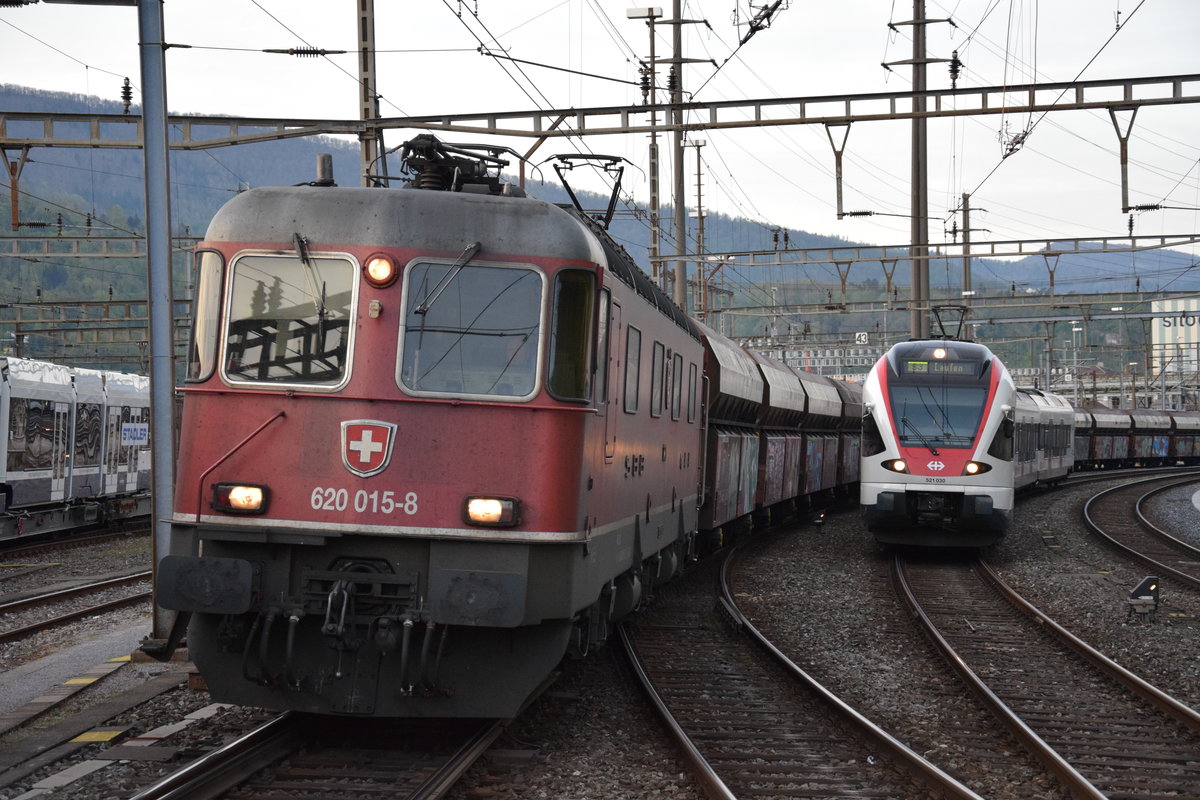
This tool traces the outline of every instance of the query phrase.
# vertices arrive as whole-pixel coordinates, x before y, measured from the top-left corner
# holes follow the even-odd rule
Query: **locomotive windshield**
[[[929,384],[921,385],[897,385],[893,383],[889,388],[891,407],[900,443],[906,446],[964,448],[972,446],[982,415],[987,396],[987,389],[982,387]]]
[[[351,308],[356,269],[350,261],[338,258],[271,256],[243,256],[234,263],[229,295],[229,319],[225,343],[225,373],[229,379],[275,383],[327,384],[340,382],[345,372]]]
[[[543,281],[540,273],[529,268],[429,263],[415,263],[406,270],[405,310],[400,380],[403,387],[413,392],[446,393],[485,396],[528,397],[534,392],[541,331]]]

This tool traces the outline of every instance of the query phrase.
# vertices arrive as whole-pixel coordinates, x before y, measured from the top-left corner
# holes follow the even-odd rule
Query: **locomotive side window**
[[[681,413],[682,379],[683,375],[682,365],[683,361],[681,355],[677,353],[673,355],[673,371],[672,376],[673,386],[671,408],[671,418],[674,420],[679,420]]]
[[[688,409],[687,418],[688,423],[694,423],[696,419],[697,405],[697,365],[694,363],[689,363]]]
[[[640,349],[641,333],[639,329],[629,325],[627,334],[626,349],[624,399],[624,411],[628,413],[635,413],[638,409],[640,373]]]
[[[592,354],[592,324],[594,317],[595,291],[595,278],[593,273],[580,270],[564,270],[557,275],[554,283],[548,361],[547,388],[552,396],[560,400],[587,401],[590,397]]]
[[[527,268],[471,265],[466,267],[447,263],[414,263],[406,270],[404,327],[401,338],[400,385],[412,393],[449,394],[489,397],[529,398],[535,393],[541,333],[543,278],[540,272]],[[563,344],[569,347],[586,346],[586,335],[573,334],[578,341]],[[577,368],[586,386],[586,360]],[[590,293],[586,324],[590,328],[591,307]]]
[[[650,413],[652,417],[661,417],[664,405],[663,400],[665,352],[664,345],[660,342],[654,341],[653,346],[651,381],[651,396]]]
[[[1014,423],[1008,419],[1003,419],[988,450],[988,455],[1006,461],[1013,461],[1014,437]]]
[[[875,456],[886,451],[886,447],[881,432],[872,412],[868,410],[862,418],[861,429],[861,439],[860,456]]]
[[[212,375],[216,365],[219,340],[220,297],[224,263],[220,254],[212,251],[204,251],[197,254],[196,265],[196,284],[193,313],[193,322],[189,349],[186,381],[193,382],[206,380]]]
[[[224,374],[231,380],[284,384],[336,384],[345,377],[353,295],[357,272],[352,263],[343,258],[247,255],[233,262],[225,346]]]
[[[610,291],[606,290],[600,292],[600,306],[598,318],[597,353],[596,396],[597,404],[608,403],[609,339]]]

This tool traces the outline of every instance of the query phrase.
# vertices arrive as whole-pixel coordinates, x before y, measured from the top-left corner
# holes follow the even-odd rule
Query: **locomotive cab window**
[[[543,278],[540,272],[524,267],[417,262],[407,268],[405,278],[405,318],[401,337],[400,386],[407,392],[420,395],[451,395],[521,400],[531,398],[536,391],[541,337]],[[581,348],[588,354],[588,333],[577,330],[565,333],[560,356],[565,361],[575,357],[571,350]],[[564,388],[576,392],[586,391],[586,358],[571,376],[564,371],[559,378]],[[590,328],[592,309],[589,289],[586,326]],[[561,297],[568,307],[582,301],[577,297]],[[563,320],[564,328],[579,324],[578,320]],[[577,287],[562,289],[569,296]]]
[[[591,372],[593,363],[592,332],[595,315],[595,278],[593,273],[581,270],[564,270],[557,275],[554,282],[547,379],[547,388],[552,396],[560,400],[585,401],[590,399]]]
[[[207,380],[213,373],[216,365],[219,342],[219,318],[222,275],[224,263],[221,255],[213,251],[201,251],[196,258],[196,281],[191,338],[189,349],[186,381],[197,382]]]
[[[352,304],[357,271],[349,259],[311,256],[303,258],[297,255],[246,255],[234,261],[230,283],[224,358],[224,374],[230,381],[278,384],[339,384],[346,376]]]
[[[893,352],[901,351],[893,359],[889,354],[888,400],[900,444],[909,447],[923,447],[933,451],[939,448],[965,448],[973,446],[986,405],[991,375],[991,362],[970,351],[956,353],[954,348],[938,348],[930,351],[918,344],[894,348]]]

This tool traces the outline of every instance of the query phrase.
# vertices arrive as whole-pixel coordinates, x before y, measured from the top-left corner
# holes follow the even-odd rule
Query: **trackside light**
[[[1128,601],[1128,608],[1127,619],[1131,618],[1136,614],[1139,621],[1154,622],[1156,613],[1159,603],[1159,579],[1155,576],[1146,576],[1130,594]]]
[[[385,288],[395,282],[398,276],[398,270],[390,257],[380,254],[369,257],[363,267],[364,275],[368,283],[377,288]]]
[[[260,514],[265,512],[270,492],[266,486],[254,484],[226,483],[219,483],[213,485],[213,492],[212,509],[237,514]]]
[[[498,527],[510,527],[516,525],[519,521],[519,502],[516,498],[506,497],[471,496],[465,499],[463,511],[464,521],[474,525]]]

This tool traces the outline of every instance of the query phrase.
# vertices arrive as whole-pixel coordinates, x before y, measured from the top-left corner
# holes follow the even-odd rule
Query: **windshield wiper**
[[[481,250],[481,242],[474,242],[466,248],[444,277],[434,288],[428,297],[414,309],[413,313],[421,315],[427,314],[442,292],[448,287],[451,282],[474,256]]]
[[[901,418],[902,428],[908,428],[923,445],[926,446],[933,455],[940,455],[939,451],[935,448],[931,442],[923,433],[920,429],[905,416]]]
[[[293,237],[294,247],[305,269],[305,283],[316,310],[318,322],[318,350],[324,350],[326,307],[326,283],[320,280],[307,248],[307,240],[298,232],[294,232]]]
[[[323,320],[326,312],[325,305],[325,285],[320,280],[307,249],[307,240],[297,231],[293,236],[293,241],[297,254],[305,268],[305,280],[308,291],[316,309],[318,318]],[[318,284],[321,288],[318,293]]]

